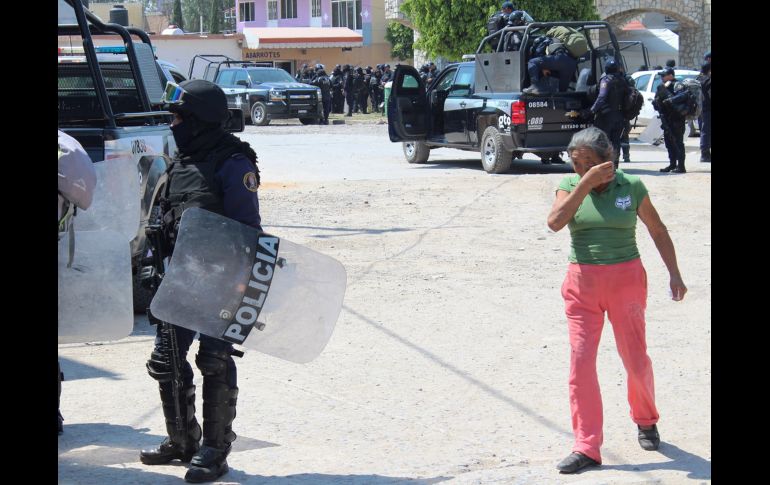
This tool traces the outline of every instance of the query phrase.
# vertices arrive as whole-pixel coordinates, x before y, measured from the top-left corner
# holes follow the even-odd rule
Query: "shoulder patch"
[[[243,183],[246,189],[252,192],[257,192],[258,188],[257,180],[255,172],[249,172],[244,175],[243,179]]]

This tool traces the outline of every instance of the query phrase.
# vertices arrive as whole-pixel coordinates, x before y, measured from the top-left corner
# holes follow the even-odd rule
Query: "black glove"
[[[580,110],[580,114],[581,118],[587,121],[592,121],[594,118],[594,114],[589,108],[585,108],[585,109]]]
[[[666,99],[662,101],[662,103],[664,106],[669,107],[672,105],[672,100],[669,98]]]

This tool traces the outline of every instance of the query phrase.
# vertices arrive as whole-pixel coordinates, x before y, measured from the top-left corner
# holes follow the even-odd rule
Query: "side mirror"
[[[225,131],[230,132],[243,132],[245,128],[245,115],[243,110],[239,108],[229,108],[229,117],[224,126]]]
[[[249,83],[248,80],[241,79],[236,81],[236,85],[244,86],[245,87],[249,87]]]

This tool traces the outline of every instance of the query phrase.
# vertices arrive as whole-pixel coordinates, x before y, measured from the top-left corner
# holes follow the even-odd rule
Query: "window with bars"
[[[281,19],[297,18],[297,0],[281,0]]]
[[[362,30],[361,4],[362,4],[361,0],[332,0],[332,27],[346,27],[355,30]]]
[[[277,20],[278,16],[278,0],[268,0],[267,4],[268,10],[268,20]]]
[[[242,22],[255,21],[255,9],[254,2],[243,2],[239,4],[239,13],[240,21]]]
[[[312,0],[311,7],[311,17],[321,17],[321,0]]]

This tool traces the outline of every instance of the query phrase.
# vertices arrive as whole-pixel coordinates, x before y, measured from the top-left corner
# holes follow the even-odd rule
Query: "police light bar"
[[[126,54],[126,49],[124,45],[122,46],[95,46],[95,50],[96,54],[101,53],[122,54]],[[156,46],[152,45],[153,52],[157,51],[156,50]]]
[[[63,47],[58,47],[58,56],[67,56],[81,54],[85,54],[83,46],[67,46]]]

